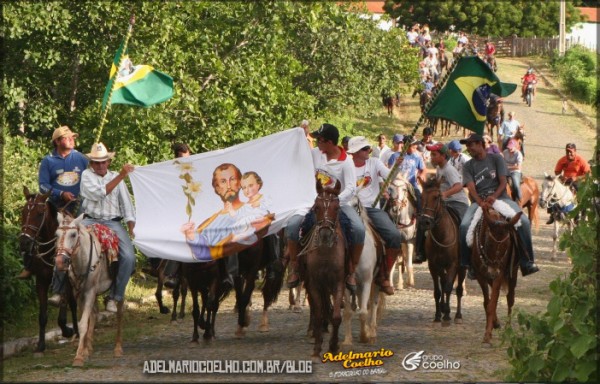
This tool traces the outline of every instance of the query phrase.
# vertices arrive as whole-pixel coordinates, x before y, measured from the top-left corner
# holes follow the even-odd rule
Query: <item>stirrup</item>
[[[347,276],[345,282],[346,288],[353,294],[357,293],[356,292],[357,287],[355,278],[354,278],[354,274],[351,274]],[[350,280],[353,279],[355,280],[353,282],[348,280]]]
[[[295,288],[299,285],[300,281],[300,279],[297,272],[293,271],[293,273],[292,271],[288,277],[287,284],[287,285],[289,289]]]

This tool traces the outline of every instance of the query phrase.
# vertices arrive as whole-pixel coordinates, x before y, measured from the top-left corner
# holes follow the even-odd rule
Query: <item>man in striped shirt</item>
[[[134,208],[127,187],[123,181],[134,169],[133,165],[124,164],[120,172],[109,171],[110,162],[116,153],[108,151],[103,143],[95,143],[92,147],[92,152],[86,155],[90,159],[89,168],[82,173],[81,188],[81,194],[83,198],[82,209],[84,216],[83,225],[100,224],[110,228],[119,237],[119,259],[118,272],[115,283],[111,287],[106,307],[107,311],[117,312],[116,302],[123,301],[126,287],[135,267],[135,252],[130,237],[134,239],[135,215]],[[127,225],[129,234],[121,224],[123,220]]]

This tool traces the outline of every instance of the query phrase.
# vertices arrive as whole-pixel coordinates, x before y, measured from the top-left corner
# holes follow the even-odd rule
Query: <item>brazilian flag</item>
[[[109,95],[114,83],[114,89],[110,100],[110,104],[125,104],[146,107],[166,101],[173,96],[173,79],[169,76],[156,70],[152,66],[146,65],[134,65],[126,53],[123,53],[123,45],[122,43],[114,58],[109,77],[109,81],[105,89],[102,105],[102,110],[104,110],[109,101]]]
[[[483,134],[489,98],[491,92],[503,98],[513,93],[518,85],[510,83],[502,83],[486,63],[477,56],[467,56],[460,59],[447,81],[446,85],[439,93],[426,113],[427,117],[438,117],[451,120],[479,134]]]

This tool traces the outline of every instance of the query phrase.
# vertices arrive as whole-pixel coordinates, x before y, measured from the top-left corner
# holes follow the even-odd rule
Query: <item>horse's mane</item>
[[[438,181],[434,178],[429,178],[421,185],[423,186],[423,190],[435,189],[439,188],[439,186]]]

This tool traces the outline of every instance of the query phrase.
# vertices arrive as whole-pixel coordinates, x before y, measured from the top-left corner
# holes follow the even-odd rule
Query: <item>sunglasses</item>
[[[366,147],[361,148],[360,151],[370,151],[371,149],[371,147],[370,146],[366,146]]]

